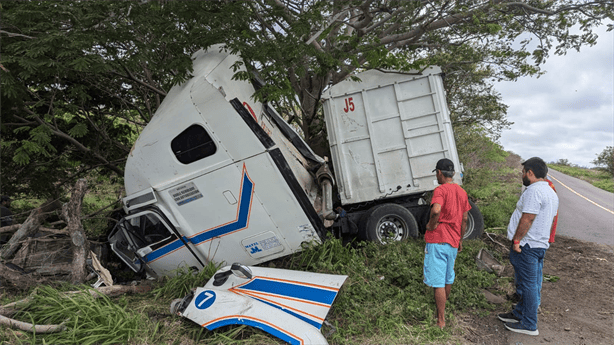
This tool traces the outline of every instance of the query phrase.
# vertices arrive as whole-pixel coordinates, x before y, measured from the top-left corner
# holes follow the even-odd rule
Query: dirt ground
[[[497,305],[497,309],[487,316],[465,315],[459,321],[465,330],[462,341],[468,344],[501,345],[557,344],[578,345],[614,344],[614,247],[586,242],[563,236],[557,236],[555,243],[551,245],[546,254],[543,272],[545,276],[556,277],[550,281],[544,280],[542,288],[542,299],[541,312],[538,316],[538,324],[539,336],[532,336],[515,333],[506,330],[502,322],[497,319],[496,314],[503,312],[507,312],[511,302]],[[503,276],[513,276],[513,269],[507,260]],[[508,245],[505,239],[498,238],[503,244]],[[511,297],[508,291],[507,298]]]

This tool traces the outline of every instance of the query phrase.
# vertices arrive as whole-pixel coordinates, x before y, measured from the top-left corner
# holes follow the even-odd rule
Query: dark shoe
[[[520,319],[513,314],[513,312],[508,312],[510,313],[504,313],[498,314],[498,319],[504,322],[511,323],[516,323],[520,322]]]
[[[537,329],[533,330],[530,330],[525,328],[519,323],[510,323],[508,322],[504,324],[506,328],[507,329],[514,332],[530,335],[535,336],[539,335],[539,333]]]

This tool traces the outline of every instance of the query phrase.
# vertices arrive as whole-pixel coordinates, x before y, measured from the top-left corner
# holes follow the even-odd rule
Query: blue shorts
[[[454,266],[458,251],[458,249],[453,247],[449,244],[426,243],[424,263],[424,283],[430,287],[439,288],[443,288],[447,285],[451,285],[454,281],[455,277]]]

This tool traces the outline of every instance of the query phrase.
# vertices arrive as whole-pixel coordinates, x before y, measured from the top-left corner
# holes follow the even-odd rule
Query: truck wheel
[[[473,239],[480,238],[483,232],[484,228],[484,220],[480,210],[475,204],[475,203],[469,200],[469,204],[470,204],[472,208],[469,212],[468,215],[467,228],[463,239]]]
[[[359,226],[359,234],[362,239],[383,244],[393,241],[402,241],[410,238],[416,238],[418,235],[418,225],[414,217],[408,209],[396,204],[384,204],[375,207],[368,211],[363,218]]]

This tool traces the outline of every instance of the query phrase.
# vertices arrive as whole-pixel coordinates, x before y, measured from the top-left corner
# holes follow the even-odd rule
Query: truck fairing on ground
[[[255,90],[252,84],[232,79],[233,68],[240,58],[224,52],[220,45],[195,53],[193,77],[183,84],[173,87],[132,148],[126,164],[124,209],[126,214],[109,236],[110,247],[131,269],[156,277],[172,275],[183,265],[199,270],[209,263],[232,263],[241,269],[221,269],[207,285],[173,305],[172,311],[211,329],[228,324],[246,324],[258,327],[291,343],[325,343],[318,329],[346,277],[249,267],[300,251],[306,243],[321,243],[327,231],[341,237],[357,237],[382,243],[416,237],[424,227],[430,209],[423,196],[438,185],[432,169],[440,158],[449,158],[460,168],[439,68],[429,68],[414,74],[406,74],[369,71],[358,74],[362,82],[345,81],[329,88],[324,95],[324,112],[334,171],[326,160],[318,156],[270,105],[252,100]],[[479,209],[472,204],[466,237],[475,238],[481,234],[483,222]],[[326,303],[316,300],[324,295],[330,296]],[[309,292],[307,296],[295,296],[296,291]],[[281,318],[279,313],[288,314],[293,318]],[[460,183],[462,177],[458,173],[454,180]],[[339,198],[333,197],[335,185]]]
[[[220,270],[204,287],[198,288],[192,293],[182,299],[175,300],[171,305],[171,313],[187,318],[210,330],[227,325],[247,325],[258,328],[291,344],[327,344],[326,338],[321,334],[320,329],[333,302],[347,276],[334,275],[256,267],[248,267],[236,264]]]

